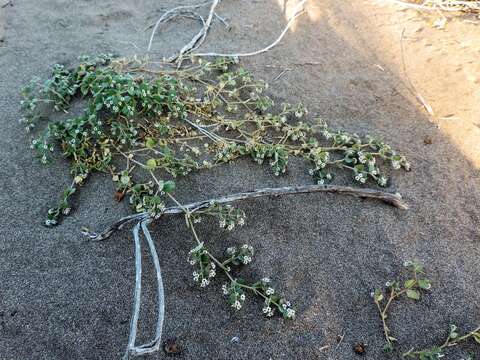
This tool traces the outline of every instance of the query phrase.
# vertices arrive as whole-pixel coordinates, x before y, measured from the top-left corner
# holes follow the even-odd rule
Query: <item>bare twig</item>
[[[285,69],[275,77],[272,81],[277,81],[279,79],[289,71],[292,71],[290,70],[292,69],[289,68]]]
[[[210,28],[213,17],[215,13],[215,8],[219,5],[220,0],[213,0],[207,19],[204,23],[202,29],[192,38],[190,42],[185,45],[180,51],[179,54],[174,56],[169,59],[170,62],[174,62],[175,60],[180,59],[183,55],[192,51],[198,48],[203,43]]]
[[[133,230],[133,234],[135,245],[135,280],[134,299],[127,350],[124,356],[124,360],[128,359],[132,356],[136,356],[143,355],[157,351],[160,348],[161,342],[162,329],[164,320],[164,289],[160,265],[156,249],[147,226],[151,219],[143,219],[138,221]],[[157,321],[155,333],[155,338],[151,341],[142,345],[136,346],[135,344],[138,327],[138,323],[141,303],[141,277],[142,273],[141,248],[139,233],[140,228],[141,228],[149,248],[157,278],[158,304],[157,317]]]
[[[207,2],[206,2],[194,5],[189,5],[179,6],[169,10],[162,15],[156,22],[152,31],[147,49],[147,52],[149,52],[151,48],[155,34],[160,24],[168,21],[182,13],[183,11],[188,10],[194,9],[205,6],[212,3],[209,1]]]
[[[2,5],[1,4],[1,8],[4,8],[8,6],[9,5],[13,5],[13,4],[12,0],[9,0],[9,1]]]
[[[210,5],[210,10],[206,20],[201,16],[195,13],[195,17],[201,20],[203,25],[199,32],[185,45],[180,50],[177,54],[170,57],[168,61],[181,63],[183,59],[188,53],[198,57],[214,56],[223,57],[244,57],[257,55],[267,51],[274,47],[279,43],[290,28],[297,17],[301,15],[304,11],[303,7],[307,0],[301,0],[297,5],[285,28],[274,42],[266,47],[256,51],[244,53],[217,53],[213,52],[205,53],[193,53],[193,51],[199,48],[205,40],[211,25],[213,17],[217,18],[228,28],[227,22],[214,11],[221,0],[210,0],[212,1],[201,3],[196,5],[178,6],[166,12],[158,19],[153,28],[147,49],[148,53],[151,49],[154,37],[160,24],[167,22],[185,12],[192,13],[192,9]],[[150,25],[147,29],[151,27]]]
[[[399,5],[403,7],[408,8],[419,10],[432,11],[439,11],[437,10],[456,12],[464,10],[480,10],[480,1],[463,1],[447,0],[449,1],[437,0],[426,1],[421,4],[413,3],[408,1],[402,0],[383,0],[385,1]]]
[[[407,71],[406,66],[404,54],[404,41],[403,43],[404,38],[405,28],[402,30],[400,42],[401,48],[401,55],[404,74],[407,80],[409,86],[407,86],[408,89],[415,97],[430,115],[433,116],[434,114],[432,107],[428,104],[421,94],[417,91],[410,78]]]
[[[185,209],[191,212],[204,208],[208,208],[213,203],[223,204],[266,196],[277,196],[299,194],[321,192],[335,193],[349,195],[362,198],[375,199],[401,209],[408,209],[408,205],[403,201],[401,195],[397,193],[390,193],[372,189],[364,189],[345,186],[327,185],[304,185],[300,186],[295,186],[275,188],[267,188],[234,194],[218,198],[195,202],[181,206],[175,206],[167,207],[162,215],[170,215],[184,213]],[[122,218],[113,224],[107,229],[100,233],[90,232],[87,228],[82,232],[93,241],[100,241],[108,238],[113,233],[121,228],[127,223],[134,221],[141,221],[149,218],[148,213],[139,213]]]
[[[307,0],[303,0],[298,3],[295,9],[286,26],[282,32],[276,40],[271,44],[266,47],[256,51],[244,53],[218,53],[214,52],[202,53],[193,53],[192,55],[199,57],[217,56],[220,57],[247,57],[257,55],[268,51],[279,43],[292,25],[296,18],[302,14],[304,10],[303,11],[303,6]]]

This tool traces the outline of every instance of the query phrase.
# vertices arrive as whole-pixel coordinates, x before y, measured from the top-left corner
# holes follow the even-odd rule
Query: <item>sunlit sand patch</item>
[[[302,0],[276,0],[281,10],[284,14],[285,19],[289,19],[294,16],[298,5]],[[310,21],[315,22],[319,21],[321,17],[321,8],[317,0],[308,0],[305,4],[306,15]],[[290,31],[295,32],[299,21],[297,21],[291,25]]]

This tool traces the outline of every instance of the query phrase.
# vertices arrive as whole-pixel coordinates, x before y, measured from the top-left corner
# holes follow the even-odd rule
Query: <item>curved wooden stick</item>
[[[245,192],[233,194],[217,198],[192,203],[180,206],[175,206],[167,207],[161,215],[170,215],[183,213],[185,209],[191,211],[209,207],[213,203],[223,204],[266,196],[278,196],[322,192],[343,194],[368,199],[375,199],[403,210],[408,209],[408,205],[402,200],[402,196],[398,193],[390,193],[378,190],[372,189],[353,188],[348,186],[328,185],[301,185],[299,186],[294,186],[275,188],[266,188]],[[139,213],[122,218],[100,233],[91,232],[87,229],[83,230],[84,235],[88,236],[92,241],[100,241],[106,239],[113,233],[121,228],[127,223],[134,221],[139,221],[151,218],[148,213]]]

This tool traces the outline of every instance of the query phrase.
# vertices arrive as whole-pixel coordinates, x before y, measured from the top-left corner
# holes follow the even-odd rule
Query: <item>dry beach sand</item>
[[[456,323],[465,331],[480,324],[480,189],[479,180],[480,152],[479,87],[480,25],[466,21],[472,17],[451,18],[443,30],[430,27],[433,18],[397,8],[359,1],[310,0],[307,10],[278,47],[262,55],[242,60],[244,67],[271,83],[270,91],[278,101],[301,102],[336,128],[381,137],[412,160],[413,169],[410,173],[395,172],[389,191],[400,191],[412,208],[406,212],[373,202],[335,195],[319,194],[250,201],[241,205],[248,215],[246,226],[232,233],[218,232],[213,223],[202,223],[199,230],[216,251],[248,241],[259,254],[244,273],[254,277],[271,276],[278,290],[283,291],[298,308],[295,322],[262,318],[260,302],[251,298],[244,309],[236,314],[221,296],[220,281],[204,290],[194,286],[186,256],[193,242],[181,218],[158,222],[151,228],[158,245],[166,289],[165,337],[176,336],[183,349],[180,359],[358,359],[352,348],[357,341],[367,344],[364,359],[399,358],[400,353],[384,356],[382,328],[369,292],[401,274],[403,261],[415,258],[424,264],[434,286],[420,302],[398,301],[389,322],[402,350],[442,343],[450,323]],[[75,213],[53,230],[41,226],[44,213],[57,199],[58,190],[69,183],[68,164],[62,159],[49,168],[39,165],[28,148],[29,136],[19,124],[19,88],[36,75],[46,78],[53,63],[75,64],[78,55],[105,52],[126,56],[145,53],[149,32],[143,30],[168,9],[190,1],[36,0],[15,0],[0,9],[0,153],[2,157],[0,177],[0,360],[35,359],[119,359],[127,342],[134,279],[133,244],[129,231],[120,232],[104,243],[87,243],[78,230],[84,225],[99,229],[129,212],[127,204],[114,202],[111,180],[97,174],[77,196]],[[230,32],[216,21],[203,50],[249,50],[269,44],[284,27],[291,3],[279,0],[223,1],[218,12],[232,23]],[[293,164],[285,178],[273,178],[268,170],[244,161],[180,180],[178,197],[186,202],[266,186],[309,182],[301,164]],[[199,25],[186,19],[164,27],[165,33],[156,35],[152,56],[160,58],[185,44]],[[142,336],[148,340],[154,321],[155,292],[152,273],[146,268]],[[406,88],[399,41],[403,29],[407,72],[410,80],[435,110],[431,117]],[[480,356],[480,347],[470,343],[450,351],[447,359],[461,359],[470,351]],[[162,359],[168,357],[161,351],[149,358]],[[350,180],[339,177],[338,183],[351,184]],[[337,336],[345,336],[338,345]]]

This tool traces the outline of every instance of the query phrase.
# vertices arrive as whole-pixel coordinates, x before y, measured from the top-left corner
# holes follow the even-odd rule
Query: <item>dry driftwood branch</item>
[[[132,221],[138,221],[132,230],[135,246],[135,283],[133,307],[127,348],[123,359],[127,360],[132,356],[139,356],[158,351],[161,344],[161,338],[165,312],[164,289],[160,264],[156,248],[147,226],[154,220],[148,213],[141,213],[122,218],[100,234],[87,231],[83,231],[91,240],[96,241],[104,240],[124,225]],[[188,204],[167,207],[161,215],[171,215],[185,213],[190,213],[210,207],[213,203],[224,204],[267,196],[277,196],[321,192],[345,194],[362,198],[375,199],[391,205],[400,209],[408,209],[408,205],[403,201],[401,195],[397,193],[389,193],[372,189],[362,189],[345,186],[323,185],[303,185],[297,186],[274,188],[267,188],[246,192],[238,193],[209,200],[195,202]],[[137,334],[141,303],[141,282],[142,272],[140,228],[148,245],[156,276],[158,300],[157,320],[154,340],[139,346],[135,345]]]
[[[215,8],[219,5],[220,0],[213,0],[207,19],[204,23],[202,29],[193,37],[191,41],[184,46],[180,51],[179,54],[174,56],[169,59],[170,62],[173,62],[179,58],[181,58],[184,54],[194,50],[201,46],[205,39],[210,28],[213,17],[215,13]]]
[[[206,2],[194,5],[189,5],[179,6],[169,10],[162,15],[157,21],[154,26],[152,31],[147,49],[147,52],[149,52],[151,48],[155,34],[158,28],[161,23],[167,22],[180,14],[184,11],[191,11],[193,9],[199,8],[207,5],[211,3],[211,1]]]
[[[298,3],[295,9],[286,26],[277,39],[271,44],[266,47],[256,51],[243,53],[218,53],[214,52],[202,53],[192,53],[192,55],[199,57],[217,56],[220,57],[247,57],[257,55],[268,51],[279,43],[290,28],[297,17],[303,13],[303,7],[307,0],[303,0]]]
[[[243,53],[217,53],[213,52],[203,53],[192,53],[203,44],[210,29],[213,17],[217,18],[226,26],[226,21],[215,12],[216,8],[221,0],[210,0],[212,1],[202,3],[195,5],[178,6],[166,12],[158,19],[153,28],[147,49],[148,53],[151,49],[154,37],[160,24],[167,22],[185,12],[192,14],[192,9],[200,8],[204,6],[211,5],[207,19],[205,21],[201,15],[194,13],[195,17],[201,20],[203,25],[199,32],[192,38],[190,42],[183,46],[179,53],[168,58],[168,62],[173,62],[177,61],[181,63],[182,60],[188,53],[198,57],[216,56],[221,57],[245,57],[257,55],[267,51],[276,46],[283,38],[292,25],[296,18],[302,14],[304,10],[303,7],[307,0],[301,0],[297,5],[292,15],[288,21],[285,28],[274,42],[262,49],[255,51]]]
[[[302,185],[300,186],[295,186],[275,188],[267,188],[234,194],[218,198],[195,202],[181,206],[175,206],[167,207],[162,215],[170,215],[183,213],[185,209],[191,212],[211,206],[212,202],[223,204],[244,200],[267,196],[277,196],[299,194],[321,192],[344,194],[369,199],[375,199],[401,209],[408,209],[408,205],[403,201],[401,195],[397,193],[390,193],[378,190],[355,188],[346,186],[326,185]],[[149,218],[149,213],[138,213],[122,218],[100,233],[91,232],[85,229],[83,233],[93,241],[99,241],[107,239],[111,234],[120,229],[126,224],[133,221],[141,221]]]

